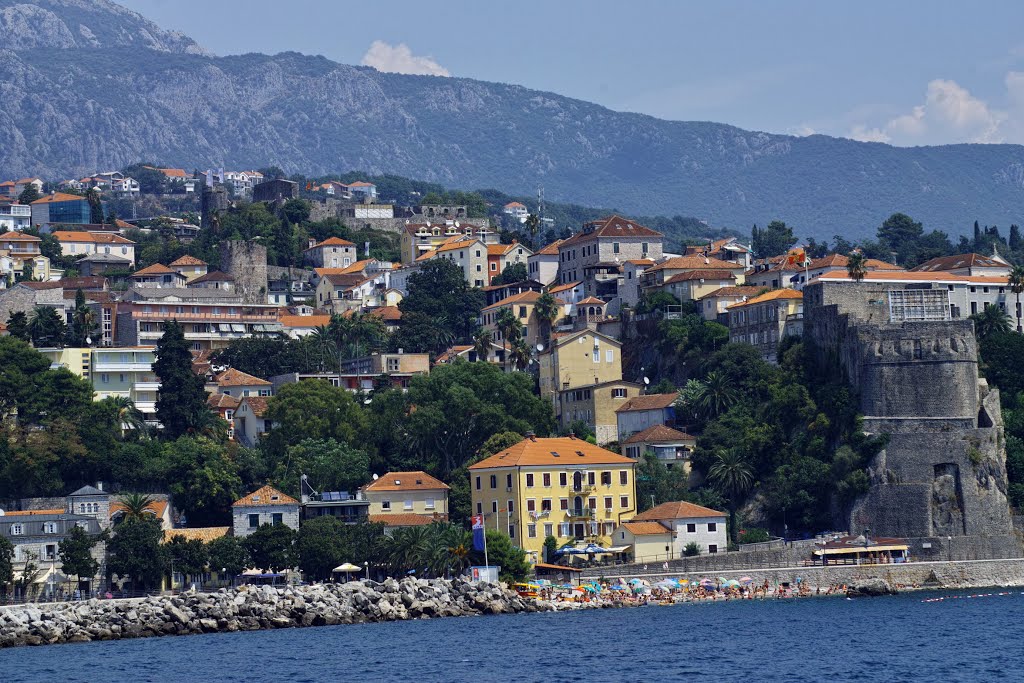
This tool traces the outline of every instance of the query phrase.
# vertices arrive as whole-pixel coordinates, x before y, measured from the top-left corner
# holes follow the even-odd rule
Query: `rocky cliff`
[[[714,224],[742,228],[780,217],[797,226],[798,234],[829,238],[839,232],[849,238],[869,234],[893,211],[905,211],[932,227],[961,233],[976,220],[1003,225],[1019,221],[1024,194],[1024,148],[1012,145],[966,145],[906,149],[821,136],[802,138],[747,131],[716,123],[664,121],[517,86],[454,78],[389,74],[294,53],[213,57],[188,38],[165,31],[108,1],[50,0],[18,4],[1,0],[0,83],[0,176],[40,175],[53,178],[119,167],[142,160],[187,168],[280,166],[291,172],[313,174],[352,170],[405,175],[461,188],[495,187],[509,192],[531,194],[542,184],[549,199],[615,207],[632,214],[698,215]]]

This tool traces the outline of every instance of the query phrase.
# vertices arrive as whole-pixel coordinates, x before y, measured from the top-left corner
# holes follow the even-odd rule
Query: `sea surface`
[[[47,682],[129,683],[193,681],[261,683],[400,681],[436,682],[627,681],[815,681],[1024,681],[1024,594],[1020,589],[962,592],[922,592],[868,599],[821,598],[781,601],[752,601],[468,618],[130,640],[0,650],[0,682]]]

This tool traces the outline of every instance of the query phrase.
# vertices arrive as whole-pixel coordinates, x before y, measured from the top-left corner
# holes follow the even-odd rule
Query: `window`
[[[612,350],[606,350],[605,353],[605,357],[606,363],[613,363],[614,361],[614,351]]]
[[[629,483],[629,474],[626,470],[622,470],[619,474],[619,485],[624,486]]]
[[[527,318],[527,310],[526,306],[520,306],[519,309],[519,313],[518,317],[523,319]]]
[[[272,525],[283,525],[283,513],[272,513],[271,518],[272,516]]]
[[[495,262],[491,262],[490,265],[490,270],[492,271],[496,271],[497,269],[497,265]]]
[[[535,512],[536,508],[536,499],[526,499],[527,512]]]
[[[498,504],[496,500],[492,501],[491,505],[492,509],[492,513],[497,513],[498,509]]]
[[[536,524],[527,524],[527,538],[536,538]]]
[[[551,499],[545,498],[547,499],[542,499],[541,504],[541,510],[544,512],[550,512],[552,508],[552,503]]]
[[[19,536],[23,534],[23,528],[21,524],[13,524],[11,527],[11,535]]]
[[[708,546],[708,550],[709,554],[716,554],[718,551],[718,546],[715,544],[711,544]]]
[[[686,525],[686,529],[687,533],[695,533],[696,531],[696,524],[692,523],[690,523]]]
[[[109,383],[109,377],[108,373],[101,373],[101,382],[104,383]]]
[[[390,511],[391,509],[391,504],[390,500],[385,500],[381,501],[381,507],[383,511]]]
[[[44,548],[44,559],[51,561],[56,560],[57,552],[57,544],[46,544]]]
[[[708,532],[716,532],[717,530],[717,524],[715,523],[708,523]]]
[[[612,242],[612,253],[614,254],[618,254],[619,252],[619,243],[617,242]]]
[[[549,523],[544,523],[544,531],[545,537],[552,536],[553,532],[553,524]]]
[[[513,486],[513,475],[510,473],[506,475],[506,487],[508,488],[512,488]]]
[[[546,487],[550,487],[551,485],[551,477],[550,473],[543,473],[543,486]]]
[[[587,502],[588,504],[588,508],[594,511],[597,507],[597,502],[595,497],[589,497]]]
[[[490,488],[492,489],[496,489],[497,487],[497,475],[490,475]]]
[[[478,502],[476,505],[476,511],[477,515],[482,515],[482,503]]]
[[[53,534],[57,532],[57,526],[55,522],[46,522],[43,526],[43,532],[49,534]]]
[[[563,510],[568,510],[569,508],[569,502],[567,498],[561,498],[560,501],[560,509]]]
[[[570,534],[570,523],[560,523],[559,526],[559,536],[564,537],[568,537]]]
[[[534,474],[532,473],[527,473],[526,476],[526,486],[531,489],[534,485]]]
[[[405,500],[403,505],[403,509],[407,511],[411,511],[413,508],[413,501],[408,499],[406,500]]]
[[[613,498],[610,496],[605,496],[604,499],[604,508],[607,510],[611,510],[613,506]]]
[[[435,510],[435,498],[426,498],[425,503],[425,509],[430,510]]]
[[[593,486],[595,485],[596,473],[593,471],[589,471],[588,474],[588,484],[589,486]]]
[[[620,499],[620,507],[624,509],[628,509],[629,507],[629,497],[627,496],[621,496]]]
[[[609,471],[602,471],[601,474],[601,483],[604,485],[611,485],[612,481],[612,473]]]
[[[563,487],[567,485],[567,473],[563,472],[562,472],[560,473],[559,474],[559,484]]]
[[[515,511],[514,506],[514,501],[512,500],[508,500],[506,510],[509,515],[513,515]]]

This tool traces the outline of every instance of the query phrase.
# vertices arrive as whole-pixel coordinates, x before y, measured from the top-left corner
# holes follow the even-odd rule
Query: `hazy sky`
[[[117,0],[166,28],[183,31],[216,54],[295,51],[323,55],[336,61],[410,73],[431,73],[513,83],[592,101],[616,110],[640,112],[667,119],[717,121],[755,130],[797,134],[820,133],[908,145],[966,142],[1024,142],[1024,2],[862,1],[858,3],[774,1],[717,2],[520,0],[514,3],[463,0],[344,2],[333,0],[211,0],[197,4],[171,0]]]

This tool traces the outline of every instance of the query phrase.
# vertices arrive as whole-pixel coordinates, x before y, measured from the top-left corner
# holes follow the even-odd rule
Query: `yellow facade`
[[[621,359],[621,343],[612,337],[587,329],[559,337],[553,340],[551,347],[538,355],[539,373],[539,385],[541,396],[552,400],[557,405],[559,391],[614,381],[622,380]]]
[[[523,442],[470,467],[473,514],[483,515],[485,526],[507,533],[514,543],[526,551],[528,559],[534,563],[543,559],[543,544],[547,536],[554,536],[559,546],[569,542],[593,542],[607,546],[616,527],[624,520],[630,519],[636,513],[635,461],[575,438],[542,438],[528,437]]]

